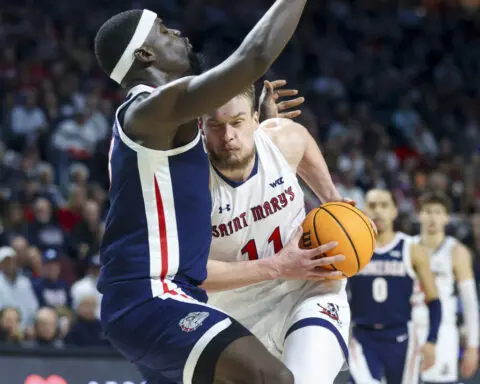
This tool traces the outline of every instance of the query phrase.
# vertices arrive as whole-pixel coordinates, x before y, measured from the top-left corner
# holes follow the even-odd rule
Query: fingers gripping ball
[[[332,202],[323,205],[311,211],[307,216],[302,224],[303,230],[303,235],[300,241],[300,247],[305,248],[314,248],[332,241],[336,241],[340,245],[322,256],[332,256],[336,254],[344,254],[345,260],[325,267],[323,268],[341,271],[345,277],[349,277],[353,276],[362,270],[369,262],[373,254],[375,246],[375,233],[368,219],[361,211],[347,203],[339,202]]]

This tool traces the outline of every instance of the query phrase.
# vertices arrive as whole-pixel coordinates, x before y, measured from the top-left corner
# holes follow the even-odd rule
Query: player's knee
[[[246,373],[244,370],[243,377],[245,383],[254,384],[294,384],[294,378],[293,374],[287,367],[280,363],[273,365],[266,365],[260,363],[250,367]]]
[[[249,370],[250,379],[252,383],[279,384],[294,384],[294,376],[291,370],[282,362],[270,355],[258,356],[257,357]]]
[[[260,363],[256,363],[242,369],[241,371],[233,369],[226,374],[218,374],[218,370],[216,377],[215,384],[231,383],[238,384],[294,384],[294,377],[291,371],[281,363],[271,366]]]
[[[288,368],[282,364],[282,366],[275,369],[262,369],[260,377],[264,381],[259,381],[259,383],[286,384],[294,384],[294,376],[292,372]]]
[[[215,383],[221,383],[225,382],[239,384],[294,384],[294,377],[290,370],[279,360],[269,353],[267,349],[253,336],[238,339],[229,345],[222,353],[216,365]]]

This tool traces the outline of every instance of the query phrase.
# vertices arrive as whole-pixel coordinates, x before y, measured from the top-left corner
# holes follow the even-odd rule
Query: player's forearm
[[[464,320],[467,330],[467,347],[472,347],[479,348],[479,313],[478,300],[475,283],[473,279],[468,279],[458,283],[458,288],[463,307],[464,316]]]
[[[258,80],[262,75],[266,73],[272,64],[282,51],[292,36],[297,26],[307,0],[277,0],[269,10],[245,38],[239,48],[227,59],[216,67],[199,76],[193,77],[188,84],[186,91],[179,99],[180,111],[177,107],[176,113],[182,116],[197,117],[223,104],[240,93],[244,88]]]
[[[307,144],[304,155],[297,169],[298,174],[306,183],[320,200],[321,202],[336,201],[342,198],[338,192],[332,179],[327,165],[323,156],[317,144],[311,135],[305,129],[305,134],[308,135]]]
[[[207,278],[202,285],[202,288],[211,292],[220,291],[224,291],[238,288],[265,281],[271,280],[276,278],[276,270],[270,260],[271,258],[250,261],[228,262],[213,260],[209,260],[207,264]]]
[[[179,125],[192,120],[223,105],[261,77],[269,68],[282,51],[294,33],[299,21],[307,0],[277,0],[269,10],[246,37],[238,49],[229,57],[219,65],[199,75],[180,79],[171,83],[155,92],[140,106],[136,108],[135,121],[142,122],[146,120],[157,126],[161,120],[163,130],[176,129]],[[146,124],[135,124],[141,126]]]
[[[440,300],[438,298],[427,302],[427,306],[429,311],[429,332],[427,336],[427,342],[436,343],[441,322],[442,314],[442,309]]]

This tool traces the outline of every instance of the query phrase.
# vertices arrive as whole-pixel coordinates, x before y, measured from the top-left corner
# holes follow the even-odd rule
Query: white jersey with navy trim
[[[273,256],[288,242],[305,218],[304,195],[297,178],[284,156],[264,131],[259,128],[254,134],[256,150],[256,162],[250,178],[242,183],[232,183],[211,166],[212,220],[212,241],[210,258],[217,260],[229,262],[251,260]],[[209,303],[227,312],[248,328],[265,343],[269,345],[266,334],[279,333],[290,312],[299,301],[318,294],[342,292],[346,296],[344,288],[346,284],[345,280],[314,284],[302,281],[277,281],[264,282],[233,290],[209,295]],[[272,310],[279,307],[283,308],[283,317],[279,318],[278,312]],[[272,327],[279,327],[278,332],[272,332]]]
[[[442,308],[442,324],[456,325],[457,299],[455,293],[455,278],[453,270],[453,251],[458,242],[456,239],[447,235],[438,248],[430,250],[430,266],[432,271],[435,276],[438,293]],[[414,321],[420,326],[428,326],[429,317],[428,316],[428,309],[425,304],[425,297],[420,284],[416,284],[415,291],[413,298],[414,309],[413,316]],[[413,240],[417,243],[421,243],[421,236],[415,236]]]

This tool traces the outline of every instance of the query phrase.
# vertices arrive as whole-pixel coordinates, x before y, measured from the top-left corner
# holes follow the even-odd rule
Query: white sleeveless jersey
[[[456,325],[457,302],[455,294],[455,278],[453,270],[453,249],[459,243],[456,239],[450,236],[446,236],[444,240],[438,248],[434,250],[430,250],[430,266],[432,271],[435,276],[438,293],[442,308],[442,324]],[[421,326],[428,326],[428,309],[425,304],[425,297],[420,284],[417,284],[412,300],[414,305],[413,318],[416,323]],[[413,241],[420,243],[420,236],[415,236]]]
[[[305,218],[304,195],[296,176],[283,155],[266,133],[259,129],[254,133],[257,157],[257,162],[250,178],[239,185],[235,185],[223,177],[211,166],[212,221],[212,240],[210,258],[228,262],[253,260],[272,256],[285,245]],[[272,309],[281,304],[284,309],[293,306],[300,298],[324,292],[341,291],[345,284],[337,281],[320,284],[316,283],[313,291],[311,283],[302,281],[285,281],[278,280],[264,282],[233,290],[209,295],[209,303],[224,310],[258,335],[264,334],[264,330],[254,328],[262,327],[260,319],[267,328],[271,322],[265,321]]]

